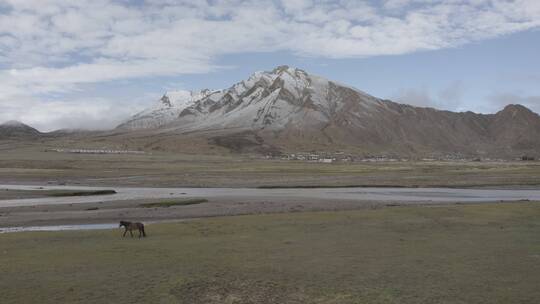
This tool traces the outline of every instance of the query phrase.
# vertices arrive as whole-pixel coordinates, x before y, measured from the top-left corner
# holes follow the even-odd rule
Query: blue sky
[[[269,1],[238,0],[210,1],[156,0],[152,1],[98,0],[87,3],[62,0],[0,0],[0,121],[20,120],[45,131],[61,128],[109,128],[156,101],[165,91],[179,89],[226,88],[259,70],[270,70],[279,65],[293,66],[360,89],[375,96],[400,102],[455,111],[496,112],[509,103],[520,103],[540,113],[540,0],[459,0],[313,1],[309,0]]]

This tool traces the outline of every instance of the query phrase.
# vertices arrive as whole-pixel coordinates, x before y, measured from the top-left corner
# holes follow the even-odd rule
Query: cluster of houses
[[[269,155],[265,158],[271,159],[292,160],[298,161],[317,162],[323,163],[344,162],[365,162],[388,161],[406,161],[407,159],[383,156],[360,156],[351,154],[347,154],[344,152],[298,152],[294,153],[277,155]]]
[[[397,156],[379,155],[358,155],[348,154],[344,152],[319,152],[314,151],[310,152],[302,152],[268,155],[265,157],[268,159],[275,159],[297,161],[328,163],[341,162],[395,162],[418,161],[461,161],[465,162],[470,161],[506,161],[505,159],[493,158],[482,158],[478,157],[474,158],[464,155],[458,153],[419,158],[405,158]],[[516,159],[526,161],[535,160],[535,157],[525,156],[518,159]]]
[[[142,154],[146,153],[144,151],[122,150],[97,149],[64,149],[60,148],[58,149],[53,149],[52,151],[56,152],[65,153],[69,153],[88,154]]]
[[[326,153],[304,152],[297,152],[299,153],[286,154],[281,156],[281,159],[288,160],[310,161],[314,162],[331,163],[337,160],[337,158],[331,155]]]

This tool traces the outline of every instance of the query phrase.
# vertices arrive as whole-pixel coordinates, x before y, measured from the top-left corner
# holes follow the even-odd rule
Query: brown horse
[[[144,226],[143,224],[138,222],[134,223],[126,221],[120,221],[119,228],[123,226],[124,226],[125,230],[123,234],[123,237],[125,237],[126,233],[129,231],[131,235],[132,238],[133,236],[132,230],[137,229],[138,229],[139,233],[139,239],[141,236],[146,237]]]

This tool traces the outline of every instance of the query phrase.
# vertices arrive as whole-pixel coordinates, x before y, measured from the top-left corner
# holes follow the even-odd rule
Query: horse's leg
[[[129,231],[132,238],[133,236],[132,229],[129,229]]]
[[[138,229],[139,233],[139,238],[141,238],[142,234],[140,226]]]
[[[128,230],[126,226],[124,233],[123,232],[123,236],[124,238]]]

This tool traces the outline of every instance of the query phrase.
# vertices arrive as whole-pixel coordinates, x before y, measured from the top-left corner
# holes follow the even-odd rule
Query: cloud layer
[[[223,55],[250,52],[286,51],[301,56],[332,58],[350,58],[401,54],[454,47],[472,42],[540,27],[540,2],[536,0],[404,0],[368,1],[341,0],[329,1],[296,0],[270,1],[240,0],[207,1],[167,0],[138,1],[112,0],[77,1],[65,0],[0,0],[0,114],[0,119],[9,119],[7,109],[13,110],[13,101],[18,99],[20,107],[42,106],[43,115],[55,115],[54,111],[45,109],[43,96],[79,90],[88,84],[130,79],[209,72],[221,67],[216,58]],[[79,100],[92,111],[103,108],[104,101]]]

